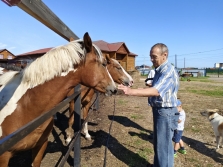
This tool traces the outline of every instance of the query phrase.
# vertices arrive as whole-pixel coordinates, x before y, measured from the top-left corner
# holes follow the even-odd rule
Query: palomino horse
[[[106,56],[106,62],[108,70],[111,75],[113,79],[116,83],[121,84],[128,86],[132,86],[133,82],[133,80],[131,76],[124,70],[117,60],[113,59],[108,56]],[[90,103],[94,95],[94,89],[90,88],[88,88],[85,86],[81,85],[81,100],[83,115],[83,119],[85,120],[88,114],[88,113],[91,103]],[[69,111],[68,128],[66,131],[66,144],[67,144],[71,141],[73,129],[72,130],[72,126],[74,122],[74,101],[72,100],[69,105]],[[85,137],[87,140],[91,140],[91,137],[88,132],[88,123],[86,122],[84,126],[84,131]],[[68,95],[69,96],[73,94],[75,90],[71,90]]]
[[[102,63],[102,54],[92,43],[90,36],[86,32],[82,41],[80,40],[70,42],[66,45],[54,48],[41,57],[34,61],[21,72],[9,72],[1,76],[0,80],[1,84],[0,101],[0,139],[12,133],[45,112],[50,110],[65,98],[70,90],[74,88],[78,84],[82,84],[91,87],[109,95],[117,91],[116,86],[107,69]],[[53,117],[46,121],[31,133],[0,156],[0,167],[7,167],[10,158],[17,152],[32,149],[32,165],[35,167],[39,167],[48,141],[48,137],[53,127]]]

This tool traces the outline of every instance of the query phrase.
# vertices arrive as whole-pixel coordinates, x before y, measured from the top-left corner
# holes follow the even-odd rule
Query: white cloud
[[[16,48],[16,47],[10,47],[6,49],[10,51],[11,50],[17,49]]]
[[[0,49],[5,49],[7,45],[2,43],[0,43]]]

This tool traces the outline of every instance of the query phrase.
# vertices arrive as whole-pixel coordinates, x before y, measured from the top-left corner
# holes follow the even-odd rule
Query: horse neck
[[[81,82],[80,81],[78,75],[72,72],[71,71],[68,75],[61,77],[56,77],[53,79],[35,87],[31,89],[29,89],[20,101],[24,104],[28,98],[30,102],[29,107],[32,111],[32,108],[38,108],[39,111],[36,110],[36,112],[40,112],[40,114],[43,112],[51,109],[60,102],[67,96],[68,92]]]

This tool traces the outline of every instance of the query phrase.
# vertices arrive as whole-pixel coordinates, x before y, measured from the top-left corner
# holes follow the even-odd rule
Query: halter
[[[215,119],[213,118],[209,119],[210,122]]]

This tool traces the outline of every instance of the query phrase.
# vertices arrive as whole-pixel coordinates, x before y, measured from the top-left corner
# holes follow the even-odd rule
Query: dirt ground
[[[118,95],[110,97],[100,96],[99,110],[91,113],[89,120],[89,133],[94,138],[90,141],[84,139],[83,134],[81,138],[81,167],[103,167],[145,167],[147,163],[153,163],[153,142],[150,138],[150,134],[153,130],[153,125],[151,108],[147,105],[147,98],[143,97],[134,97],[123,95],[120,91]],[[216,151],[215,149],[216,145],[213,131],[210,123],[206,118],[201,116],[200,112],[208,108],[212,109],[216,108],[220,110],[220,114],[223,114],[223,97],[214,97],[201,95],[189,92],[188,89],[202,90],[215,89],[217,86],[223,88],[222,84],[223,80],[217,80],[212,82],[182,81],[180,83],[180,89],[178,95],[182,102],[183,107],[186,113],[185,131],[182,138],[185,143],[185,147],[187,151],[186,155],[177,154],[178,156],[175,160],[175,167],[218,167],[223,166],[223,148]],[[45,167],[58,166],[58,160],[61,160],[66,151],[66,146],[64,142],[64,132],[67,127],[67,118],[65,114],[57,113],[58,119],[55,124],[41,167]],[[26,152],[15,156],[10,162],[10,167],[26,167],[27,163],[31,162],[30,156],[30,152]],[[134,87],[144,87],[144,77],[135,82]],[[72,153],[65,165],[66,166],[72,166]]]

